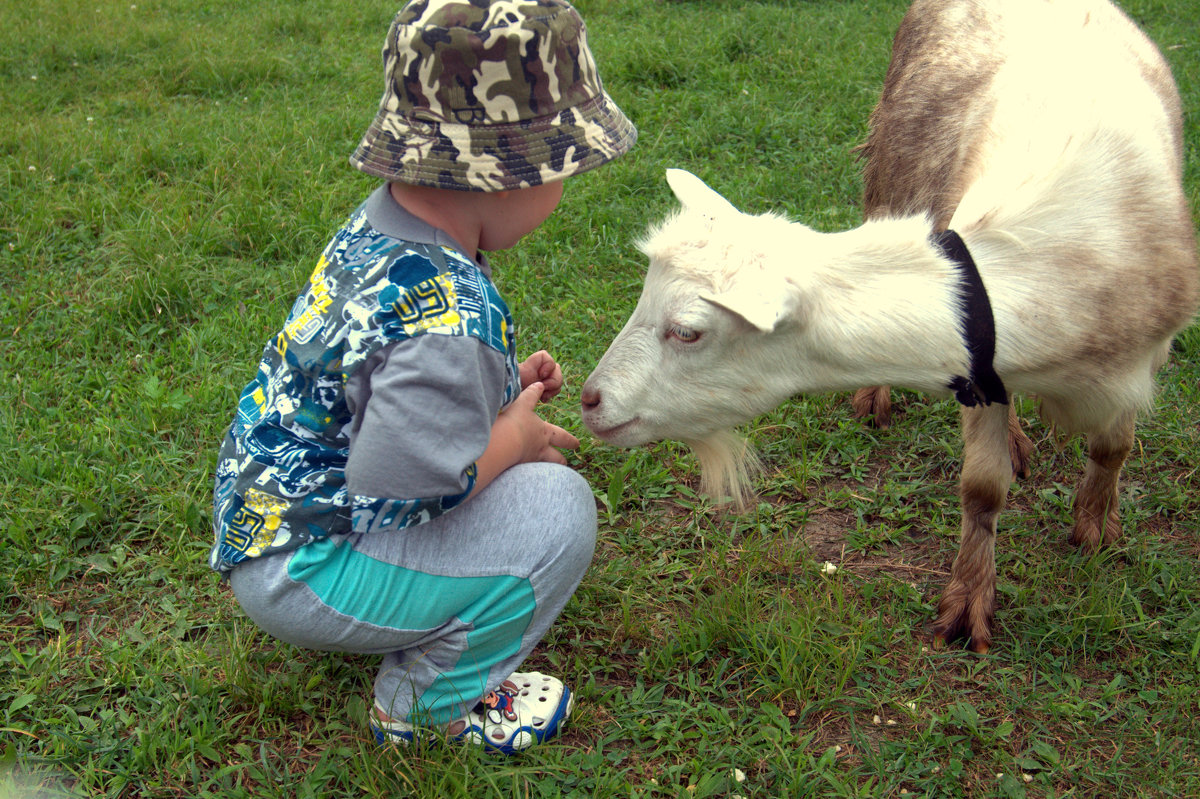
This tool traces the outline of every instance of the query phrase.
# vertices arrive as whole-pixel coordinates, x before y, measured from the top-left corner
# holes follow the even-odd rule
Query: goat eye
[[[700,339],[701,333],[693,329],[687,328],[677,325],[671,325],[668,329],[668,337],[676,339],[684,343],[693,343]]]

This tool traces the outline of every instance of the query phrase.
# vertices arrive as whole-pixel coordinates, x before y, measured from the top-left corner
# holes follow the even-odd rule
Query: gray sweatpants
[[[595,545],[596,511],[594,496],[585,480],[570,468],[550,463],[529,463],[510,468],[476,496],[445,515],[397,532],[340,535],[318,540],[291,552],[245,561],[231,572],[231,585],[246,614],[266,632],[297,647],[384,655],[375,684],[376,701],[391,718],[442,724],[459,717],[518,668],[547,631],[574,592],[590,562]]]

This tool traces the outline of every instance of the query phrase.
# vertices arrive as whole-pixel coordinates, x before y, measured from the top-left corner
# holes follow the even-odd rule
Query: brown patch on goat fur
[[[1110,256],[1103,262],[1091,247],[1060,248],[1050,256],[1079,276],[1079,281],[1092,284],[1077,296],[1089,298],[1089,306],[1072,311],[1083,318],[1082,334],[1074,339],[1063,339],[1055,355],[1061,384],[1078,398],[1078,392],[1109,382],[1106,377],[1129,373],[1154,347],[1188,324],[1200,295],[1200,275],[1195,266],[1194,240],[1189,236],[1171,238],[1169,231],[1178,230],[1177,226],[1164,227],[1155,221],[1138,218],[1147,212],[1128,210],[1125,218],[1145,229],[1162,231],[1160,237],[1127,237],[1139,250],[1124,254],[1125,263],[1113,264]],[[1127,205],[1155,209],[1146,190],[1134,192]],[[1146,264],[1137,278],[1132,280],[1125,267],[1134,260]]]
[[[865,219],[928,213],[935,232],[945,231],[974,174],[977,146],[962,148],[961,141],[978,141],[978,135],[969,135],[971,110],[966,99],[983,96],[983,87],[992,80],[997,57],[961,50],[946,43],[937,31],[945,10],[942,4],[916,2],[908,11],[893,39],[892,54],[880,99],[870,115],[868,139],[855,150],[864,163],[862,206]],[[851,400],[856,418],[868,418],[876,428],[885,429],[891,425],[892,407],[889,386],[876,386],[860,389]],[[987,17],[977,10],[970,23],[975,30],[985,30]],[[955,70],[933,70],[934,63],[956,63]],[[929,80],[933,74],[944,78],[940,83]]]
[[[973,131],[982,115],[969,101],[988,96],[984,88],[993,78],[999,58],[986,47],[969,50],[944,37],[945,3],[917,1],[905,16],[893,40],[893,52],[879,102],[870,115],[868,139],[857,151],[865,161],[863,204],[865,217],[930,213],[936,230],[944,230],[974,174],[975,147],[962,147],[963,142],[978,142],[981,131]],[[974,8],[968,10],[970,18],[962,23],[977,32],[991,28],[987,14]]]
[[[962,512],[965,517],[977,518],[984,522],[990,522],[990,528],[994,529],[996,518],[1003,508],[1007,497],[1007,487],[1000,489],[996,484],[981,482],[972,482],[964,477],[960,490]]]

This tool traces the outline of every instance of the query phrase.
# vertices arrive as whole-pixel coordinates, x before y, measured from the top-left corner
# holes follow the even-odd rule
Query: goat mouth
[[[620,439],[641,421],[637,416],[627,421],[614,426],[601,429],[596,427],[593,423],[587,423],[587,425],[594,435],[602,440],[612,444],[631,446],[638,442],[629,443]]]

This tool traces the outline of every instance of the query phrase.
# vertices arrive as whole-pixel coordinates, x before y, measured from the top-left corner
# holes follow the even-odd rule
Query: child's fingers
[[[580,441],[573,435],[560,427],[547,423],[547,425],[550,429],[550,434],[549,441],[550,445],[556,448],[574,450],[580,446]]]
[[[549,447],[544,451],[542,460],[545,462],[555,463],[561,465],[567,465],[567,461],[564,455],[557,449]]]
[[[519,396],[516,402],[523,403],[528,409],[532,409],[541,399],[545,390],[545,384],[539,381],[531,384],[524,389]]]

